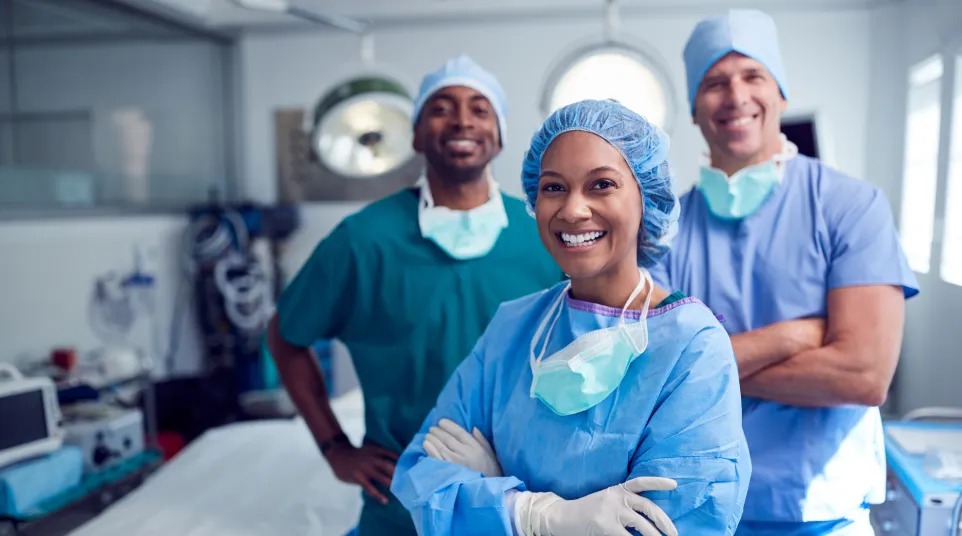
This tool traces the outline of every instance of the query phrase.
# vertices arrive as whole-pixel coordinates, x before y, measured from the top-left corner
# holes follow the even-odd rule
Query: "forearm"
[[[764,369],[785,361],[795,355],[821,346],[822,339],[819,328],[820,319],[802,319],[791,321],[781,322],[750,331],[731,336],[732,345],[738,365],[739,377],[744,379],[753,375]]]
[[[276,365],[280,378],[292,401],[307,425],[318,445],[322,444],[343,432],[331,407],[325,383],[320,373],[315,357],[310,349],[289,344],[281,337],[276,314],[267,328],[267,343]]]
[[[516,477],[485,477],[480,473],[453,463],[434,459],[427,456],[422,447],[425,433],[417,434],[399,460],[390,490],[410,512],[421,534],[448,534],[455,530],[454,523],[459,520],[471,520],[468,524],[459,527],[459,534],[472,535],[476,534],[513,536],[513,525],[509,505],[506,501],[506,494],[512,490],[524,490],[523,484]],[[441,514],[441,510],[447,510],[447,514]]]
[[[835,407],[845,405],[858,405],[875,406],[883,404],[888,384],[886,380],[880,388],[877,368],[867,364],[873,356],[860,356],[854,349],[838,344],[830,344],[821,348],[801,353],[741,380],[742,395],[800,407]]]

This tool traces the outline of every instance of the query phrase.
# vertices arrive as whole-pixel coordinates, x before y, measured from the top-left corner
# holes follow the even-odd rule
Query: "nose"
[[[728,106],[732,108],[738,108],[748,103],[749,101],[749,89],[746,84],[745,84],[739,80],[732,80],[729,85],[728,98]]]
[[[591,211],[586,199],[581,195],[577,193],[572,193],[566,197],[565,201],[561,209],[557,214],[558,218],[567,223],[576,223],[587,220],[591,217]]]
[[[472,115],[469,105],[463,104],[459,106],[456,106],[451,116],[451,125],[459,130],[467,128],[471,126]]]

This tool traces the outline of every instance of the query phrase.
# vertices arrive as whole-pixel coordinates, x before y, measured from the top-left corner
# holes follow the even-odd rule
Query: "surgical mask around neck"
[[[434,242],[451,257],[458,260],[467,260],[481,257],[489,253],[494,246],[502,230],[508,226],[508,220],[500,190],[497,184],[489,174],[485,177],[489,186],[489,197],[487,202],[480,206],[466,211],[453,210],[447,207],[435,205],[426,176],[422,176],[416,184],[420,191],[418,214],[419,226],[423,237]]]
[[[705,165],[701,166],[699,181],[697,186],[704,196],[711,212],[718,217],[727,220],[738,220],[752,215],[762,206],[776,185],[780,183],[784,174],[783,163],[797,155],[797,147],[782,134],[782,151],[769,160],[740,170],[730,177],[722,170]]]
[[[640,268],[640,280],[623,307],[617,325],[583,334],[567,346],[545,359],[544,355],[553,331],[563,308],[563,302],[570,289],[570,281],[546,313],[532,340],[529,356],[533,377],[529,396],[539,399],[555,413],[560,416],[568,416],[587,410],[603,401],[621,384],[631,363],[644,352],[648,344],[647,317],[653,286],[650,272]],[[648,293],[638,322],[626,325],[624,317],[627,308],[646,286]],[[540,351],[536,356],[535,351],[547,327],[547,331]]]

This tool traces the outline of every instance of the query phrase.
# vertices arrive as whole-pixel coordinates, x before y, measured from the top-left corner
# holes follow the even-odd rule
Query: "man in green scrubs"
[[[414,110],[414,149],[426,157],[426,172],[416,186],[379,200],[341,222],[318,246],[281,297],[268,329],[268,344],[286,388],[338,479],[364,488],[364,505],[358,530],[360,535],[416,535],[410,515],[389,492],[395,461],[419,429],[448,378],[470,352],[500,303],[548,288],[564,276],[543,247],[534,222],[519,199],[502,194],[488,172],[490,163],[500,151],[505,130],[505,96],[495,77],[463,55],[425,77]],[[339,338],[349,349],[364,395],[366,436],[360,448],[348,442],[331,409],[325,387],[309,348],[316,340]]]

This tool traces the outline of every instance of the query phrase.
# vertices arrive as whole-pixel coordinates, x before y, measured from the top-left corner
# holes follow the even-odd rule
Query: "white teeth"
[[[583,246],[592,244],[604,235],[604,232],[589,232],[587,233],[572,234],[570,233],[561,233],[561,237],[566,246],[573,247]]]
[[[453,148],[459,149],[470,150],[477,146],[477,142],[470,140],[447,140],[447,145]]]
[[[727,122],[728,126],[738,127],[740,126],[744,126],[750,123],[755,118],[748,116],[750,117],[742,117],[735,119],[730,120]]]

